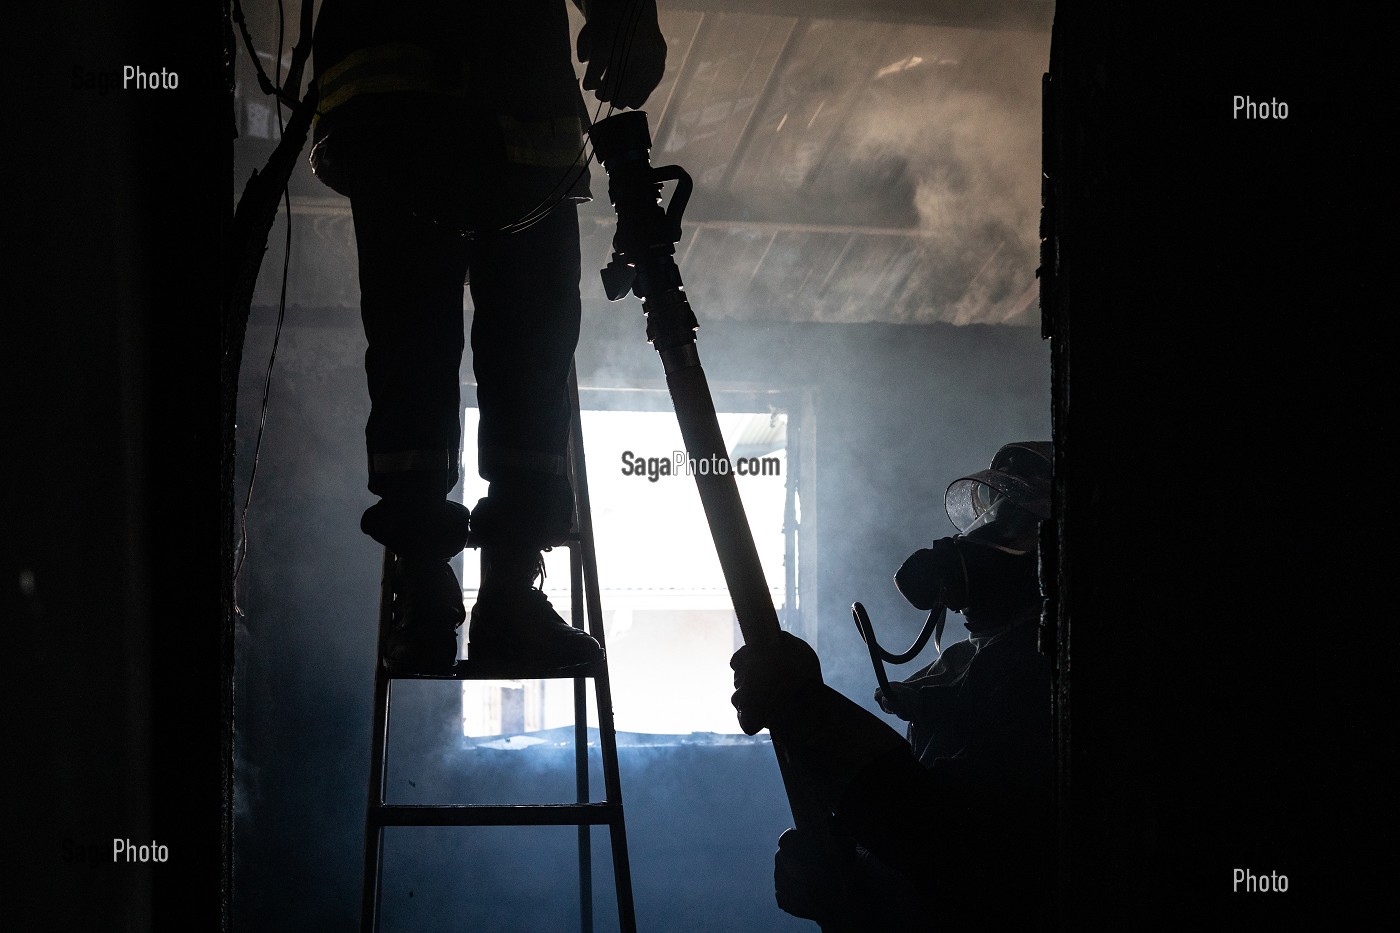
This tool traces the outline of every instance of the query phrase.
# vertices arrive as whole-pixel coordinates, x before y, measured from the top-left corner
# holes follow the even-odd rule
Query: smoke
[[[1047,59],[1048,37],[918,29],[842,51],[845,23],[823,32],[830,54],[794,93],[857,82],[861,105],[791,115],[775,139],[843,113],[843,128],[822,157],[804,141],[795,162],[774,149],[782,185],[766,191],[736,174],[734,190],[756,214],[813,211],[799,222],[916,227],[921,236],[869,237],[847,250],[842,271],[822,281],[847,242],[846,234],[785,235],[708,228],[692,251],[683,239],[677,254],[700,320],[699,351],[714,390],[780,391],[803,402],[788,413],[790,430],[803,418],[804,496],[803,613],[830,684],[871,709],[872,672],[848,614],[852,600],[865,602],[885,645],[904,648],[922,620],[896,594],[889,578],[906,554],[951,530],[942,512],[942,490],[953,477],[984,467],[1000,443],[1049,435],[1048,347],[1025,325],[1037,256],[1039,77]],[[278,354],[250,524],[250,551],[237,649],[234,921],[238,929],[353,928],[358,919],[375,649],[380,549],[357,529],[366,505],[363,429],[367,410],[351,219],[313,179],[305,179],[294,220],[288,313]],[[810,925],[780,912],[771,900],[772,852],[790,816],[771,748],[758,744],[630,748],[619,752],[639,925],[645,930],[800,930]],[[577,926],[576,831],[565,829],[394,829],[385,843],[385,929],[568,929]],[[573,799],[572,749],[550,742],[515,751],[463,741],[459,690],[440,683],[396,687],[387,790],[391,802],[555,802]],[[665,388],[637,299],[607,303],[597,282],[612,236],[604,173],[593,169],[594,204],[582,223],[584,328],[576,359],[583,387]],[[258,288],[241,381],[236,499],[246,487],[280,287],[280,220]],[[614,913],[606,829],[593,830],[598,929],[611,929]],[[778,109],[771,123],[755,125],[755,153],[784,116]],[[659,516],[652,548],[668,549],[666,516]],[[727,693],[730,671],[718,667],[715,690]],[[683,152],[656,159],[698,168]],[[594,794],[602,787],[596,750],[592,757]],[[693,213],[714,194],[697,189]],[[944,642],[959,637],[953,618]],[[461,372],[472,382],[469,352]]]
[[[654,160],[687,166],[697,186],[677,254],[700,319],[1029,325],[1034,322],[1040,193],[1040,82],[1048,62],[1049,34],[805,20],[796,27],[785,17],[737,14],[720,18],[705,32],[694,75],[656,118]]]
[[[357,913],[370,731],[380,550],[356,526],[369,496],[364,490],[362,337],[352,313],[302,310],[290,315],[279,354],[250,525],[251,547],[237,661],[235,915],[238,925],[271,930],[354,925]],[[923,618],[901,602],[889,579],[907,553],[952,530],[942,513],[942,488],[954,477],[983,467],[1001,442],[1048,435],[1048,348],[1030,328],[725,322],[703,327],[699,350],[713,387],[778,387],[812,399],[805,467],[814,485],[801,506],[811,545],[800,571],[816,586],[803,603],[829,684],[869,708],[874,679],[848,613],[852,600],[867,604],[883,643],[903,648]],[[783,929],[770,892],[772,846],[790,818],[770,749],[727,747],[621,749],[623,784],[636,895],[654,929],[666,929],[667,903],[707,904],[725,917],[725,929]],[[507,928],[499,918],[556,909],[576,899],[572,832],[526,833],[439,830],[395,831],[386,847],[386,896],[424,928],[471,910],[486,930]],[[396,688],[387,791],[393,802],[555,802],[573,799],[571,751],[549,744],[516,751],[468,746],[462,739],[460,693],[448,684],[405,684]],[[599,332],[585,334],[579,357],[583,385],[659,384],[661,364],[643,337],[636,299],[588,312]],[[240,414],[239,490],[246,480],[272,327],[269,309],[260,309],[251,327]],[[543,888],[520,887],[532,855],[548,866]],[[677,548],[661,515],[652,547]],[[597,897],[601,929],[611,883],[600,873]],[[594,830],[596,865],[607,865],[606,831]],[[714,672],[716,691],[727,692],[730,672],[721,663]],[[541,929],[573,924],[540,914]],[[593,789],[603,786],[593,754]],[[952,619],[944,641],[960,637]]]
[[[846,137],[851,142],[850,162],[871,165],[896,161],[902,165],[902,184],[894,186],[914,210],[927,254],[940,257],[941,300],[927,303],[920,318],[962,325],[978,323],[1027,324],[1029,295],[1038,261],[1038,216],[1040,204],[1040,77],[1048,61],[1048,34],[929,29],[912,30],[891,48],[909,52],[878,66],[861,105],[852,112]]]

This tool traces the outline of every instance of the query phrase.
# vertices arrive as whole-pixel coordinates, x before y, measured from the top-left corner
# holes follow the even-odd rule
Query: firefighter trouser
[[[362,319],[368,343],[365,363],[372,410],[366,428],[370,490],[380,496],[446,495],[458,480],[461,435],[459,373],[463,350],[463,281],[469,277],[474,310],[471,340],[480,416],[478,451],[480,476],[489,481],[490,508],[478,509],[495,533],[538,546],[556,542],[571,524],[573,499],[565,466],[570,413],[568,378],[580,328],[580,264],[577,210],[573,203],[557,204],[543,220],[518,233],[467,238],[407,209],[390,185],[359,177],[352,203],[359,262]]]

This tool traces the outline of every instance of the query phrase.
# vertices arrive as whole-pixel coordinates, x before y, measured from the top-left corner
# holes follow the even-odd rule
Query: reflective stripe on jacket
[[[359,95],[376,93],[412,91],[465,97],[468,89],[468,74],[463,61],[457,68],[445,67],[441,57],[428,49],[406,41],[398,41],[356,50],[318,73],[319,100],[318,117],[322,118]]]

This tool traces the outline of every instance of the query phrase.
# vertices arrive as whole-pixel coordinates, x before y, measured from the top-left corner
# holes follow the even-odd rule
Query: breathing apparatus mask
[[[945,510],[959,534],[937,540],[909,556],[893,577],[897,589],[913,607],[930,612],[925,625],[909,651],[894,655],[878,645],[865,608],[859,602],[852,606],[854,621],[869,651],[883,694],[890,693],[882,662],[905,664],[920,652],[931,637],[937,650],[948,610],[965,613],[967,628],[974,633],[993,631],[1009,623],[1028,606],[1035,606],[1040,598],[1037,561],[1039,522],[1050,518],[1052,447],[1051,442],[1017,442],[1000,447],[989,468],[953,481],[945,491]]]
[[[955,480],[945,492],[945,510],[960,534],[937,541],[911,555],[895,574],[895,586],[910,604],[927,612],[942,607],[961,612],[971,609],[976,616],[995,622],[998,616],[1039,596],[1036,560],[1039,521],[1050,518],[1051,445],[1047,442],[1023,442],[1002,446],[988,469]]]

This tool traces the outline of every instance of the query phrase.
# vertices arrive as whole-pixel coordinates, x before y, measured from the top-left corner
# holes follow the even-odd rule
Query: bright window
[[[737,733],[729,658],[742,641],[692,474],[688,475],[679,428],[673,411],[605,411],[584,409],[582,423],[615,722],[618,732],[685,734],[694,732]],[[786,412],[720,413],[719,421],[774,605],[783,617],[785,548],[784,517],[788,478]],[[570,726],[574,720],[573,682],[569,680],[469,682],[463,683],[463,728],[468,737],[508,735]],[[569,620],[569,550],[561,548],[547,554],[545,591],[560,614]],[[475,473],[476,408],[465,410],[463,500],[470,507],[485,493],[486,484]],[[470,607],[480,579],[477,552],[467,551],[463,585]],[[592,684],[587,688],[590,726],[597,725]]]

